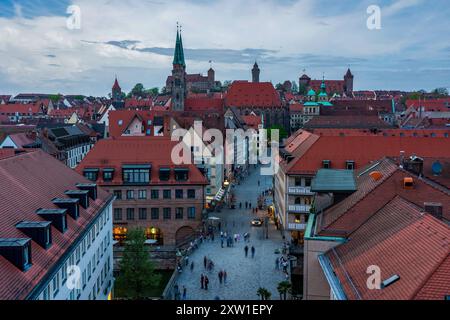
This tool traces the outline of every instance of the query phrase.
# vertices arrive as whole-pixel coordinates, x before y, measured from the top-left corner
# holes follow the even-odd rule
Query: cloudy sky
[[[142,82],[145,87],[162,87],[171,67],[177,20],[182,26],[188,73],[206,73],[211,59],[218,80],[249,79],[251,66],[256,59],[261,67],[261,80],[276,83],[286,80],[297,80],[304,70],[312,78],[341,79],[349,66],[355,76],[355,89],[433,89],[437,87],[450,87],[450,32],[448,0],[349,0],[343,1],[325,0],[64,0],[0,0],[0,94],[26,92],[36,92],[95,95],[105,95],[109,92],[116,74],[123,89],[128,92],[136,82]],[[367,7],[374,4],[381,8],[381,30],[368,30],[366,22],[369,16]],[[67,28],[67,7],[74,4],[81,9],[81,29]]]

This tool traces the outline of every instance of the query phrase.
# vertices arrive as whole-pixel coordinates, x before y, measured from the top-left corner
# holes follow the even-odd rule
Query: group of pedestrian
[[[252,213],[255,214],[257,214],[259,209],[256,207],[252,209]]]
[[[245,257],[249,256],[248,255],[249,247],[247,245],[244,247]],[[253,245],[250,250],[251,250],[252,259],[253,257],[254,259],[255,251],[256,251]]]
[[[220,270],[218,273],[219,283],[222,284],[222,283],[226,284],[227,282],[227,274],[226,270]]]

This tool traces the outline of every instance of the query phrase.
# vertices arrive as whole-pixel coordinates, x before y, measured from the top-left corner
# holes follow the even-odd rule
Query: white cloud
[[[399,0],[383,8],[383,30],[370,32],[366,27],[367,14],[364,7],[356,6],[353,10],[330,16],[321,16],[317,0],[302,0],[291,2],[268,0],[220,0],[212,2],[202,2],[174,0],[168,2],[132,0],[74,0],[73,3],[81,8],[81,30],[67,30],[65,17],[37,17],[25,20],[16,6],[16,18],[0,18],[0,71],[8,85],[23,90],[68,90],[74,93],[78,90],[88,94],[105,94],[115,73],[128,84],[143,82],[149,86],[162,86],[171,69],[171,58],[153,53],[134,51],[103,44],[108,41],[134,40],[141,41],[136,47],[172,47],[174,43],[176,20],[183,25],[183,38],[185,47],[196,49],[238,49],[252,48],[276,50],[275,57],[284,57],[303,54],[369,59],[381,56],[409,58],[428,56],[446,43],[435,42],[431,31],[438,26],[419,21],[409,25],[399,16],[403,10],[422,4],[420,0]],[[306,65],[278,67],[288,74],[283,74],[269,66],[263,73],[267,80],[295,79]],[[230,64],[214,64],[217,76],[226,75],[244,76],[248,74],[249,65],[243,65],[238,62]],[[188,61],[188,72],[204,72],[209,67],[208,58],[203,61]],[[413,51],[407,48],[422,44],[424,49]],[[348,66],[337,66],[343,69]],[[144,79],[136,77],[144,75]]]

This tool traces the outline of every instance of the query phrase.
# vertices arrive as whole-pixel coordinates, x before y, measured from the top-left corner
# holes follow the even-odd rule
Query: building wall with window
[[[162,245],[182,245],[191,240],[203,229],[203,214],[205,206],[205,189],[208,184],[207,179],[194,164],[185,164],[175,165],[171,157],[173,148],[178,144],[167,137],[120,137],[113,140],[100,140],[76,170],[87,178],[94,181],[115,196],[113,207],[113,237],[120,242],[124,240],[129,229],[139,227],[144,229],[150,242]]]
[[[53,274],[43,286],[43,288],[36,296],[30,298],[40,300],[105,300],[110,299],[114,282],[113,273],[113,245],[112,232],[113,228],[112,203],[110,203],[97,217],[78,239],[72,241],[75,245],[70,251],[66,252],[64,258],[60,260],[56,269]]]
[[[114,228],[114,236],[119,242],[123,232],[131,228],[138,227],[145,229],[148,239],[158,240],[158,244],[165,245],[180,245],[202,229],[202,215],[204,207],[205,187],[200,185],[194,186],[172,185],[142,186],[124,186],[104,187],[116,196],[113,206]]]

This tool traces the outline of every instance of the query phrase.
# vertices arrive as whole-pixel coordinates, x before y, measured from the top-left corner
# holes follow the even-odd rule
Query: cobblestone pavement
[[[188,300],[212,300],[217,297],[228,300],[238,299],[251,300],[258,300],[257,291],[259,287],[266,287],[272,294],[271,299],[279,299],[277,288],[278,282],[285,280],[282,271],[275,269],[275,259],[281,255],[275,253],[275,249],[281,249],[283,241],[280,232],[276,230],[274,224],[270,222],[268,239],[263,238],[263,227],[252,227],[250,221],[256,216],[248,209],[239,209],[239,202],[243,202],[243,208],[245,208],[245,201],[251,201],[252,207],[256,206],[257,198],[261,191],[270,188],[272,184],[272,176],[260,176],[260,168],[252,168],[249,176],[244,179],[241,184],[234,187],[237,200],[237,208],[233,210],[225,208],[220,213],[214,212],[209,215],[221,218],[222,224],[222,231],[226,231],[230,234],[240,233],[238,234],[250,233],[250,243],[245,243],[243,239],[232,247],[226,247],[226,241],[221,249],[220,235],[216,236],[214,242],[204,242],[189,258],[189,263],[194,260],[194,268],[193,272],[188,268],[184,268],[177,282],[181,291],[186,286]],[[205,255],[214,262],[214,270],[209,272],[204,269],[203,261]],[[207,274],[209,281],[208,291],[201,289],[200,280],[201,273]],[[219,284],[218,270],[227,270],[227,284]],[[247,259],[243,250],[246,245],[255,247],[255,258],[251,257],[250,249]],[[266,216],[267,211],[260,211],[258,217]]]

